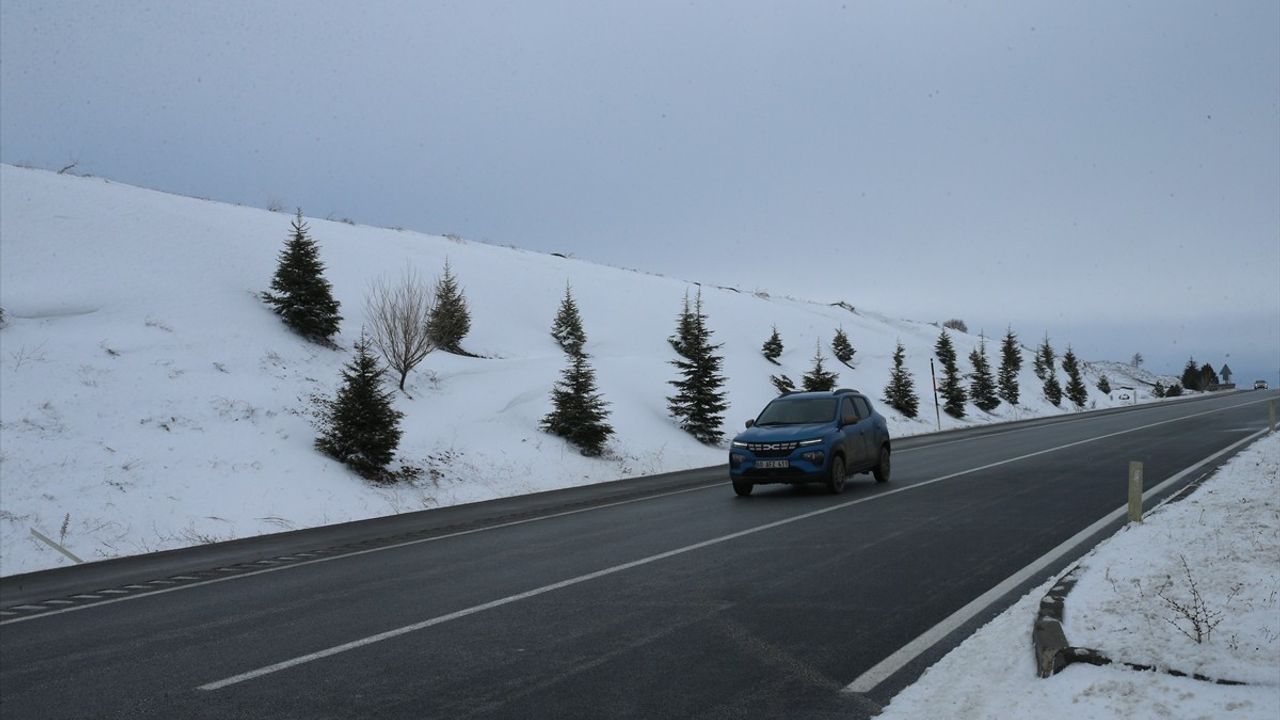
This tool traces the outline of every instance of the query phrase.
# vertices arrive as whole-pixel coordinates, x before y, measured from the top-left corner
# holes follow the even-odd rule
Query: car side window
[[[869,404],[865,398],[858,397],[853,399],[857,410],[857,413],[860,419],[865,419],[871,416],[871,412]]]
[[[858,419],[858,415],[851,399],[847,397],[841,402],[842,418],[842,424],[852,424]]]

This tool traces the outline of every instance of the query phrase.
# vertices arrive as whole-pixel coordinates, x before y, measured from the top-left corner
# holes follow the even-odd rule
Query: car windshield
[[[825,423],[831,421],[834,415],[837,400],[833,397],[801,398],[775,400],[767,406],[757,419],[756,425],[771,425]]]

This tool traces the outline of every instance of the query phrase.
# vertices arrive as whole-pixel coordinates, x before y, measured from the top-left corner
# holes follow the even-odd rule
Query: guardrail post
[[[1143,471],[1143,463],[1138,461],[1130,461],[1129,466],[1128,518],[1130,522],[1142,522]]]

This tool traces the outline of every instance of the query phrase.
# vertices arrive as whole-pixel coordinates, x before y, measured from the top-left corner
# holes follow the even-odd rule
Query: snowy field
[[[1276,720],[1280,710],[1280,435],[1269,435],[1240,453],[1185,500],[1165,504],[1098,546],[1083,560],[1080,580],[1066,599],[1064,628],[1071,646],[1098,649],[1113,660],[1246,683],[1232,686],[1115,665],[1100,667],[1074,663],[1049,679],[1038,678],[1031,648],[1031,627],[1040,600],[1055,581],[1037,588],[934,665],[918,681],[895,697],[880,718],[890,720],[938,717],[937,708],[948,708],[947,717],[971,720],[982,718],[1123,718]],[[1197,643],[1191,617],[1173,606],[1194,607],[1193,585],[1202,600],[1201,626],[1212,630]]]
[[[668,418],[665,399],[675,375],[669,343],[685,293],[699,290],[693,282],[457,239],[308,219],[344,317],[336,351],[311,344],[291,333],[261,300],[290,229],[291,215],[170,195],[99,180],[0,165],[0,304],[8,319],[0,334],[0,574],[9,575],[69,564],[69,560],[31,537],[34,528],[88,561],[724,462],[726,449],[699,445]],[[939,327],[874,312],[875,299],[850,295],[818,302],[770,296],[765,288],[706,288],[701,289],[714,340],[722,343],[729,404],[725,428],[731,434],[775,395],[769,376],[783,371],[798,383],[820,343],[829,369],[840,370],[839,386],[857,387],[878,398],[888,379],[896,341],[902,341],[921,401],[921,418],[909,421],[880,404],[896,437],[934,430],[928,366]],[[362,324],[363,298],[372,281],[414,267],[427,279],[441,274],[446,257],[465,290],[473,326],[462,346],[478,358],[432,353],[412,375],[396,406],[405,413],[402,461],[426,470],[420,482],[375,487],[313,449],[312,395],[332,395]],[[566,284],[571,284],[584,320],[592,362],[616,432],[603,458],[588,458],[537,428],[566,359],[548,333]],[[1154,376],[1118,363],[1085,367],[1091,408],[1147,401]],[[966,420],[941,419],[946,428],[1070,412],[1045,402],[1025,349],[1021,405],[983,413],[970,405]],[[850,370],[829,355],[836,328],[843,326],[857,352]],[[1137,399],[1102,395],[1095,386],[1100,371],[1139,389]],[[759,351],[776,324],[786,348],[777,368]],[[953,332],[962,372],[979,336]],[[988,357],[996,368],[1001,328],[986,328]],[[1040,342],[1039,328],[1015,328],[1026,346]],[[1060,356],[1071,338],[1051,338]]]

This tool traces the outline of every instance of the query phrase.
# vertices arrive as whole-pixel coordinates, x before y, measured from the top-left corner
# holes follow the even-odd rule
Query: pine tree
[[[1018,377],[1022,366],[1022,355],[1016,334],[1009,327],[1002,342],[1001,355],[1001,363],[998,376],[998,394],[1001,399],[1012,405],[1018,405],[1020,390]]]
[[[1157,380],[1152,390],[1153,397],[1161,398],[1166,397],[1167,391],[1162,381]]]
[[[1189,358],[1181,377],[1181,384],[1183,388],[1190,390],[1199,390],[1200,374],[1198,365],[1193,358]]]
[[[918,414],[919,400],[914,388],[914,382],[911,374],[905,367],[905,347],[898,341],[893,359],[894,365],[889,382],[884,389],[884,401],[907,418],[915,418]]]
[[[835,388],[838,378],[838,373],[826,371],[823,364],[823,359],[820,346],[815,346],[815,355],[813,359],[814,364],[809,373],[805,374],[802,379],[802,386],[805,392],[820,391],[830,391]]]
[[[1060,384],[1056,377],[1056,373],[1051,370],[1046,372],[1046,377],[1043,386],[1043,391],[1046,399],[1055,406],[1060,406],[1063,396],[1063,392]]]
[[[399,423],[403,415],[392,406],[393,391],[383,389],[381,385],[383,370],[371,352],[369,339],[363,333],[354,346],[355,356],[342,372],[343,383],[334,399],[318,399],[320,434],[314,443],[318,449],[346,464],[362,476],[374,480],[387,480],[386,467],[391,461],[402,434]]]
[[[1068,377],[1068,382],[1066,388],[1066,397],[1079,408],[1083,408],[1088,398],[1087,387],[1083,381],[1080,364],[1069,345],[1067,350],[1063,357],[1062,366]]]
[[[770,380],[773,385],[780,395],[795,391],[794,381],[784,374],[779,375],[771,375]]]
[[[970,394],[975,405],[985,412],[990,412],[1000,405],[1000,400],[996,393],[996,385],[985,352],[985,341],[981,341],[979,345],[971,352],[969,359],[974,371],[970,375]]]
[[[852,368],[851,362],[856,352],[851,345],[847,335],[840,326],[837,330],[832,343],[832,350],[833,354],[837,360],[846,366]]]
[[[676,388],[676,393],[667,398],[669,411],[684,429],[701,442],[709,444],[718,443],[722,437],[723,412],[727,407],[724,388],[725,378],[719,374],[723,363],[723,357],[715,353],[722,345],[711,343],[711,331],[706,324],[706,317],[702,310],[702,298],[699,290],[694,308],[690,309],[687,294],[679,322],[677,335],[668,339],[679,356],[670,362],[680,370],[681,379],[669,382]]]
[[[1176,382],[1169,386],[1166,392],[1166,397],[1174,397],[1181,396],[1183,392],[1183,386]]]
[[[762,346],[762,353],[766,359],[776,365],[778,365],[777,359],[780,357],[783,351],[783,344],[775,324],[773,328],[771,336]]]
[[[1204,363],[1199,370],[1199,389],[1203,391],[1209,391],[1215,386],[1219,384],[1219,378],[1216,372],[1209,363]]]
[[[678,317],[676,334],[668,337],[668,342],[676,353],[682,356],[686,355],[685,344],[691,342],[696,332],[696,319],[690,305],[689,297],[687,290],[684,296],[682,309]]]
[[[1053,374],[1056,361],[1056,355],[1050,343],[1049,337],[1046,332],[1044,340],[1037,350],[1034,360],[1033,367],[1035,373],[1038,378],[1045,381],[1048,375]]]
[[[552,326],[551,334],[561,349],[568,353],[573,354],[581,352],[585,344],[585,333],[577,306],[572,296],[570,286],[566,284],[565,293]]]
[[[1131,361],[1131,365],[1135,368],[1140,368],[1144,361],[1143,355],[1139,352],[1136,352],[1132,357]]]
[[[1062,388],[1056,377],[1056,354],[1046,333],[1044,340],[1037,350],[1035,360],[1035,368],[1037,376],[1043,380],[1043,388],[1044,396],[1055,406],[1059,406],[1062,399]]]
[[[470,329],[470,316],[467,301],[446,257],[443,276],[437,283],[435,303],[428,321],[428,334],[435,345],[448,352],[456,354],[465,354],[460,345],[461,340],[467,335]]]
[[[1102,374],[1099,379],[1096,386],[1100,392],[1109,395],[1112,390],[1108,375]]]
[[[333,297],[331,285],[324,277],[324,266],[319,258],[318,245],[307,234],[308,228],[299,210],[292,224],[293,232],[280,254],[277,268],[271,284],[272,292],[263,292],[261,296],[283,320],[288,326],[307,338],[326,342],[338,331],[341,318],[338,312],[341,304]]]
[[[967,400],[967,394],[961,382],[959,370],[957,364],[957,356],[949,334],[943,329],[935,345],[935,353],[943,367],[943,382],[939,389],[945,401],[944,410],[950,415],[958,419],[966,416],[965,404]]]
[[[609,414],[607,406],[597,389],[594,371],[588,363],[589,356],[585,353],[569,351],[569,364],[552,391],[553,410],[543,418],[541,425],[544,430],[564,438],[579,448],[584,456],[599,456],[603,451],[605,442],[613,433],[613,428],[606,421]]]

